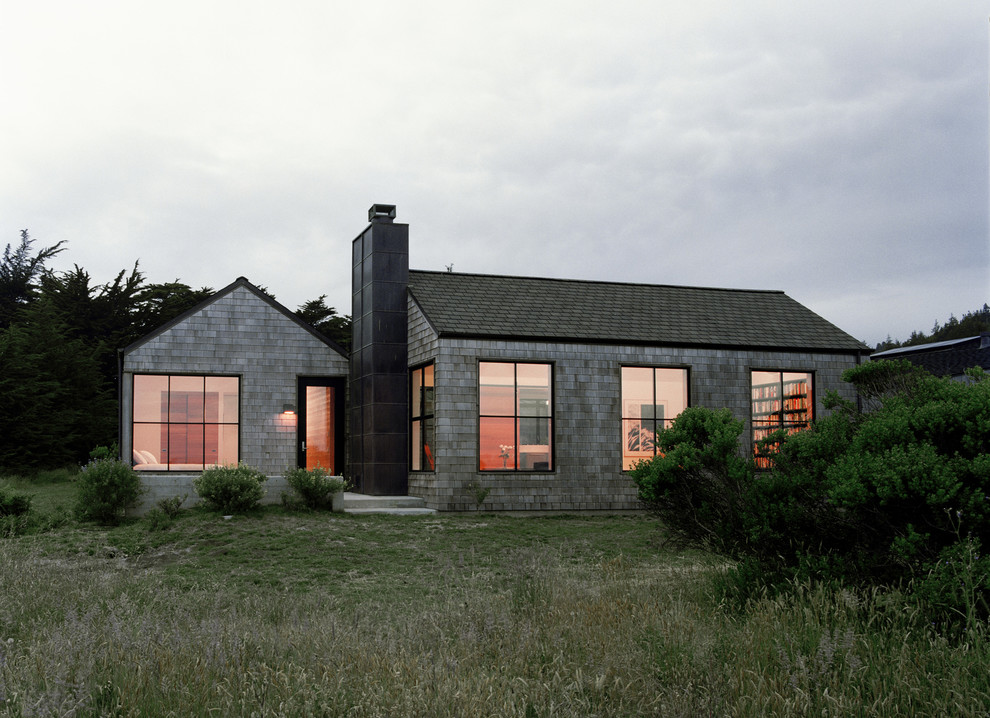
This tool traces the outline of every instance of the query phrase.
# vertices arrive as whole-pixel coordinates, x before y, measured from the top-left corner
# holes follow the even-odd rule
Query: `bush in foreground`
[[[117,523],[124,514],[125,509],[135,504],[141,493],[140,478],[130,465],[116,459],[104,458],[91,461],[82,470],[77,481],[78,495],[76,506],[76,514],[78,518],[108,524]]]
[[[967,626],[990,613],[990,559],[979,552],[990,543],[990,458],[984,448],[990,444],[990,383],[985,374],[974,372],[967,383],[936,378],[905,363],[872,362],[846,372],[843,378],[856,386],[866,410],[831,393],[824,402],[831,413],[815,422],[809,431],[770,437],[778,446],[771,472],[761,472],[737,453],[743,424],[726,413],[697,408],[685,410],[657,439],[661,454],[631,471],[640,496],[681,544],[709,549],[740,562],[727,582],[743,599],[765,585],[781,584],[793,578],[823,580],[850,585],[911,585],[914,597],[933,620],[949,623],[963,619]]]
[[[9,516],[17,516],[25,514],[30,510],[32,497],[31,495],[9,490],[0,485],[0,517]]]
[[[285,472],[285,479],[288,484],[299,496],[308,509],[331,509],[334,494],[345,491],[349,488],[348,482],[340,476],[331,476],[324,467],[316,467],[312,469],[298,467],[290,469]]]
[[[262,472],[243,464],[235,466],[220,466],[207,469],[194,481],[194,488],[207,507],[228,514],[247,511],[256,508],[265,495],[265,489],[263,485],[267,478]]]

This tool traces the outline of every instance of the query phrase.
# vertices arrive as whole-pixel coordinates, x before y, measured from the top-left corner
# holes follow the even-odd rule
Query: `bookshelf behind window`
[[[757,442],[780,429],[786,430],[788,434],[807,429],[812,417],[812,386],[809,376],[798,379],[790,379],[752,385],[752,425],[754,458],[759,469],[769,469],[771,465],[770,456],[757,452]]]

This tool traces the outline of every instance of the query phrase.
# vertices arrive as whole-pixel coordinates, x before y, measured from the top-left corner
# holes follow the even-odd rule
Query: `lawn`
[[[395,517],[296,512],[273,507],[227,520],[202,509],[186,510],[172,524],[141,519],[111,529],[67,520],[46,532],[0,538],[0,715],[185,716],[539,716],[988,715],[990,683],[985,635],[951,643],[919,623],[897,595],[801,587],[787,596],[754,601],[743,613],[719,603],[710,587],[725,571],[724,561],[666,549],[655,521],[647,516],[520,517],[483,514]],[[72,484],[36,485],[35,511],[54,511],[72,501]]]

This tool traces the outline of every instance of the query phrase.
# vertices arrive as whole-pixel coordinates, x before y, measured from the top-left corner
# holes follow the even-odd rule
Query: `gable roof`
[[[695,346],[745,347],[836,352],[869,352],[869,348],[782,292],[585,281],[410,270],[408,290],[440,336],[606,343]]]
[[[895,348],[872,354],[870,360],[889,359],[895,360],[905,359],[937,376],[962,376],[966,369],[978,366],[990,372],[990,333],[985,332],[979,336]]]
[[[127,354],[212,304],[239,288],[244,288],[282,314],[326,345],[345,357],[349,356],[348,352],[338,344],[322,334],[309,324],[301,319],[297,315],[253,284],[244,277],[238,277],[235,281],[176,317],[160,326],[121,350],[122,354]]]

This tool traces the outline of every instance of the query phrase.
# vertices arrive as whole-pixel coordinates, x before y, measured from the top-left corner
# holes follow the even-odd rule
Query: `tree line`
[[[973,337],[990,330],[990,306],[985,302],[982,308],[966,313],[962,319],[957,319],[953,313],[943,326],[936,320],[931,331],[928,335],[923,331],[913,331],[908,339],[903,341],[895,340],[888,335],[884,341],[877,343],[874,351],[882,351],[895,348],[920,345],[921,344]]]
[[[118,351],[214,294],[212,287],[195,289],[181,282],[150,283],[136,261],[131,270],[121,270],[112,281],[100,284],[78,265],[65,272],[50,271],[47,262],[68,249],[65,241],[37,250],[27,230],[22,230],[17,247],[7,244],[0,265],[0,470],[23,472],[83,463],[94,447],[111,445],[117,438]],[[347,350],[350,344],[350,317],[338,315],[335,309],[326,305],[325,295],[302,304],[295,314]]]

